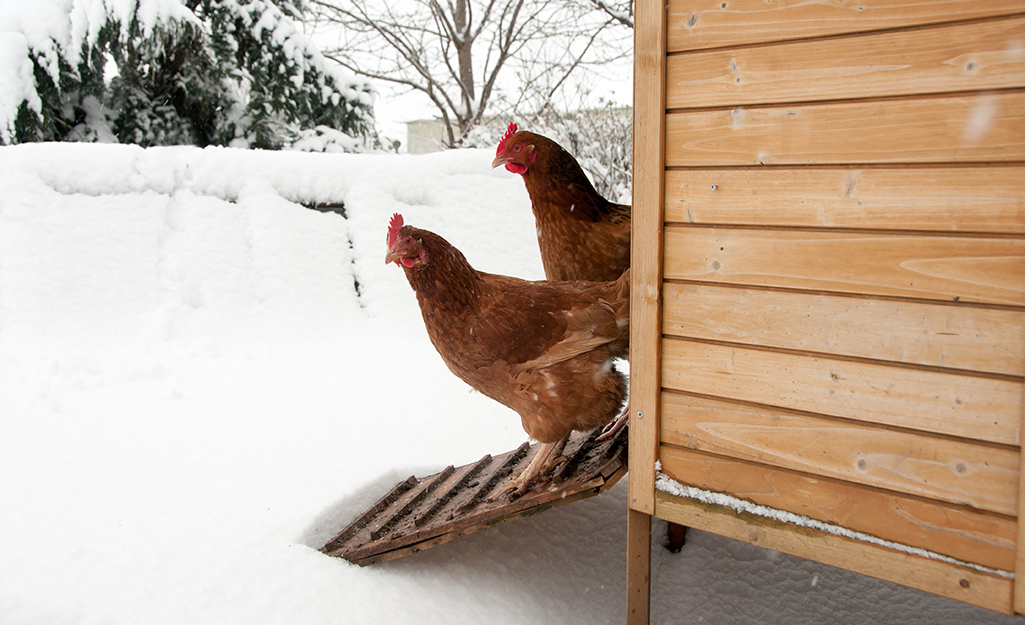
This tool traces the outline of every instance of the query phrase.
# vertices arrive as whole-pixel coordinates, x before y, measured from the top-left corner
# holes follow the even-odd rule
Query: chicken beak
[[[395,250],[389,250],[387,254],[385,259],[385,263],[388,264],[398,261],[400,257],[400,253]]]
[[[496,156],[492,163],[492,169],[496,168],[499,166],[507,164],[511,160],[504,156]]]

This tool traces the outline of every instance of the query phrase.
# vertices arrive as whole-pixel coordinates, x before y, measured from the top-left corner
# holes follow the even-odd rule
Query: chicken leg
[[[541,443],[536,453],[528,465],[519,476],[509,481],[502,489],[496,498],[509,494],[515,494],[522,495],[539,481],[544,474],[552,469],[565,459],[562,454],[571,435],[567,434],[560,440],[554,443]]]

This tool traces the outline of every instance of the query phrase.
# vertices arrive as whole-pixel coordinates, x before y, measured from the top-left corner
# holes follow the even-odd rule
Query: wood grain
[[[1025,371],[1025,311],[992,309],[752,289],[669,283],[663,289],[663,333],[667,335],[779,348],[919,365],[1019,376]]]
[[[646,625],[650,620],[651,528],[652,516],[630,508],[628,512],[627,529],[627,625]]]
[[[637,3],[635,33],[634,146],[633,179],[634,183],[631,243],[631,353],[629,446],[630,450],[629,495],[631,509],[651,515],[654,511],[654,468],[656,458],[660,379],[661,292],[663,257],[664,152],[665,52],[665,13],[663,4],[655,0],[641,0]]]
[[[1022,4],[1015,0],[931,0],[927,2],[912,0],[861,0],[857,2],[806,2],[799,0],[777,0],[770,3],[763,0],[669,0],[667,11],[668,49],[672,51],[688,50],[835,35],[949,22],[1020,13]]]
[[[656,513],[659,518],[771,549],[882,579],[1004,613],[1011,613],[1011,580],[1005,577],[918,556],[872,544],[749,515],[741,515],[729,509],[713,506],[659,492],[656,501]]]
[[[674,112],[666,115],[666,165],[670,167],[820,164],[886,163],[1000,162],[1025,160],[1025,96],[1017,92],[998,92],[985,94],[887,101],[883,103],[868,101],[749,108],[740,107],[724,110]]]
[[[719,50],[667,57],[667,108],[671,109],[847,99],[1011,88],[1025,86],[1025,56],[1022,52],[1025,19],[1016,19],[959,24],[920,30],[877,33],[863,36]]]
[[[673,226],[665,228],[665,278],[734,284],[757,285],[967,302],[1025,305],[1025,239],[976,236],[959,237],[905,234],[715,228]]]
[[[822,418],[689,396],[668,393],[663,396],[662,442],[677,446],[894,491],[1013,516],[1017,514],[1018,451],[994,447],[973,442],[881,428],[866,424]]]
[[[1023,387],[1020,382],[800,355],[666,338],[663,347],[663,384],[666,388],[861,421],[1008,445],[1019,445]]]
[[[1025,403],[1025,53],[1025,9],[1019,0],[871,0],[824,2],[797,0],[642,0],[637,12],[635,79],[634,269],[631,395],[655,421],[631,421],[631,514],[650,511],[662,518],[1005,612],[1025,605],[1025,554],[1018,525],[1021,425]],[[1016,568],[1018,585],[1006,578],[649,491],[656,456],[667,470],[702,486],[1000,569]]]
[[[667,171],[665,185],[665,217],[667,221],[700,224],[717,224],[1004,233],[1025,233],[1025,167],[990,166],[970,168],[925,167],[907,168],[753,168],[709,170],[697,169]]]
[[[798,514],[891,541],[937,552],[958,559],[1005,571],[1014,571],[1017,524],[1013,518],[982,513],[967,507],[914,498],[887,491],[861,487],[852,483],[819,478],[770,467],[664,445],[660,452],[662,472],[679,482],[715,492],[727,492],[736,497],[761,505]]]

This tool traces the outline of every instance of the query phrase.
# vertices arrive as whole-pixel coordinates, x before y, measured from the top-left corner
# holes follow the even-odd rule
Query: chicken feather
[[[389,228],[387,261],[401,266],[417,298],[428,335],[450,371],[473,388],[517,412],[528,437],[555,448],[575,430],[586,431],[605,424],[618,414],[626,398],[625,376],[611,365],[614,359],[628,356],[629,272],[609,282],[566,281],[562,282],[530,281],[475,270],[458,250],[437,234],[405,225],[397,214]],[[538,476],[523,474],[513,482],[515,490],[529,487]],[[535,473],[543,468],[531,466]]]
[[[517,129],[516,124],[510,124],[496,151],[493,167],[504,165],[509,171],[522,175],[535,218],[542,261],[548,280],[583,280],[606,281],[618,278],[630,266],[630,206],[609,202],[597,192],[574,157],[557,143],[541,135]]]
[[[510,123],[497,148],[492,167],[505,166],[507,170],[522,175],[535,219],[539,246],[546,277],[550,280],[613,280],[629,269],[631,244],[631,207],[610,202],[597,192],[574,157],[557,143],[541,135],[519,130],[515,123]],[[599,440],[611,437],[627,423],[627,413],[625,409],[618,419],[600,436]]]

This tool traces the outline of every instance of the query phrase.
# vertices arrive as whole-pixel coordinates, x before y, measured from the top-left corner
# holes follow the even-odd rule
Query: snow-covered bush
[[[0,0],[0,82],[5,86],[0,98],[0,144],[40,141],[113,141],[145,145],[228,145],[264,148],[290,147],[299,142],[322,149],[353,151],[375,143],[370,85],[327,64],[319,52],[297,27],[307,0],[34,0]],[[312,133],[328,140],[309,142]]]
[[[515,117],[497,117],[489,119],[472,131],[465,143],[466,147],[494,148],[512,120],[522,129],[543,135],[555,141],[575,157],[599,193],[611,201],[630,204],[632,195],[632,109],[601,100],[598,106],[563,113],[550,108],[542,113]]]

